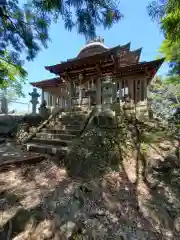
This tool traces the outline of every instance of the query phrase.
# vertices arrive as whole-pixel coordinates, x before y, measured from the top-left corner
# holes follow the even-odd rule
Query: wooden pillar
[[[60,107],[63,108],[63,94],[62,96],[63,92],[62,94],[62,88],[60,88]]]
[[[122,99],[122,79],[120,79],[119,82],[119,103],[121,103]]]
[[[146,102],[147,98],[147,78],[144,78],[144,99]]]
[[[134,102],[134,79],[132,79],[131,84],[131,98]]]
[[[133,86],[134,80],[130,79],[128,81],[128,91],[129,95],[133,101],[134,97],[134,93],[133,95],[134,90],[133,92]]]
[[[117,81],[116,79],[113,83],[113,87],[112,92],[113,90],[112,95],[113,93],[112,100],[113,98],[113,103],[117,103]]]
[[[137,103],[137,87],[138,81],[139,80],[135,79],[134,84],[134,102]]]
[[[44,100],[44,90],[42,89],[41,102],[42,104]]]
[[[50,93],[48,91],[47,96],[48,94],[47,99],[47,105],[50,106]]]
[[[71,109],[72,105],[72,82],[69,82],[68,85],[69,90],[68,88],[69,92],[68,90],[69,94],[68,95],[69,98],[68,100],[69,100],[68,104]]]
[[[88,103],[90,109],[91,106],[91,98],[88,94]],[[88,90],[90,90],[90,81],[88,81]]]
[[[80,83],[79,88],[79,106],[82,105],[82,88]]]
[[[96,90],[96,105],[101,105],[101,80],[98,76],[96,84],[97,87]]]
[[[52,103],[53,107],[56,107],[56,100],[57,98],[55,94],[53,94],[52,96],[53,100],[52,98]]]

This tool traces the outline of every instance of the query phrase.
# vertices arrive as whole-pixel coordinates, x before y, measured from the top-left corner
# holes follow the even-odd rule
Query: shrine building
[[[139,62],[142,48],[132,51],[130,49],[130,43],[120,46],[121,45],[111,48],[105,47],[104,40],[99,38],[93,41],[88,42],[80,51],[76,57],[51,66],[46,66],[45,69],[56,75],[54,78],[31,83],[31,85],[42,90],[42,101],[46,100],[48,108],[52,108],[56,107],[63,108],[67,108],[75,106],[86,105],[90,106],[95,105],[99,105],[107,103],[123,103],[125,94],[135,103],[147,103],[147,88],[151,81],[162,64],[165,59],[160,59],[147,62]]]

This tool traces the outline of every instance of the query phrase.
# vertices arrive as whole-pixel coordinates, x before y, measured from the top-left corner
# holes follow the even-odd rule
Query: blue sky
[[[124,18],[117,24],[113,26],[110,30],[105,30],[101,28],[97,28],[97,35],[104,38],[106,46],[111,47],[118,45],[123,45],[131,41],[131,51],[142,47],[141,61],[148,61],[156,59],[158,54],[158,50],[163,40],[163,35],[161,34],[157,24],[152,22],[148,15],[146,7],[151,0],[140,0],[136,1],[132,0],[121,0],[120,3],[120,8],[123,14],[124,14]],[[52,74],[45,70],[44,66],[57,64],[61,61],[65,61],[66,59],[75,57],[78,53],[80,49],[84,46],[85,40],[83,36],[77,34],[75,29],[71,32],[69,32],[64,29],[63,22],[59,21],[58,23],[51,26],[50,33],[51,43],[50,41],[48,45],[48,49],[41,51],[33,62],[28,62],[24,65],[28,73],[28,82],[24,87],[24,91],[27,97],[21,101],[28,104],[30,98],[28,94],[32,89],[29,82],[34,82],[43,80],[56,76]],[[12,104],[11,108],[15,108],[19,110],[23,111],[28,108],[26,104]],[[163,75],[167,73],[168,67],[165,63],[157,73]]]

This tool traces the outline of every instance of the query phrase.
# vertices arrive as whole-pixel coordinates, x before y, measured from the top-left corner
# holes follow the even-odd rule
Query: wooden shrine
[[[80,51],[78,55],[74,58],[67,60],[55,65],[45,67],[44,68],[57,76],[52,79],[45,80],[38,82],[32,82],[32,86],[42,89],[42,101],[46,100],[48,106],[54,108],[54,107],[67,108],[79,105],[99,105],[109,103],[123,103],[125,96],[127,96],[135,103],[142,102],[146,102],[147,98],[147,88],[149,84],[162,64],[165,59],[160,59],[148,62],[140,62],[141,48],[134,51],[130,51],[130,43],[126,44],[126,45],[109,48],[104,45],[104,40],[99,38],[93,41],[88,42]]]

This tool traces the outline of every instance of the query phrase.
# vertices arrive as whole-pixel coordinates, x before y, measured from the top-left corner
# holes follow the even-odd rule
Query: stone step
[[[85,115],[86,115],[90,112],[86,110],[84,111],[73,111],[65,112],[67,111],[61,112],[60,111],[59,116],[75,116],[82,115],[80,116]]]
[[[71,121],[76,120],[77,121],[81,121],[86,119],[87,115],[88,114],[81,115],[77,114],[79,115],[70,114],[72,115],[59,115],[58,114],[57,119],[63,120],[66,121],[64,120]]]
[[[76,137],[76,135],[70,134],[59,134],[53,133],[39,132],[40,133],[36,133],[36,138],[51,140],[51,139],[58,140],[71,140]]]
[[[68,146],[66,145],[71,144],[72,141],[68,140],[56,139],[46,139],[36,138],[32,138],[30,142],[33,143],[43,145],[53,145],[57,146],[55,145],[62,146]]]
[[[64,129],[55,130],[57,129],[47,128],[43,128],[39,131],[42,133],[58,134],[62,134],[65,135],[63,134],[67,135],[67,134],[71,135],[75,135],[77,136],[80,132],[80,130],[74,129],[68,129],[70,130],[66,129],[62,130]]]
[[[71,113],[84,112],[90,110],[86,107],[74,107],[72,108],[65,108],[61,110],[61,112],[66,113]]]
[[[27,150],[33,152],[44,154],[58,154],[62,156],[62,157],[68,152],[69,148],[67,147],[62,147],[64,146],[59,147],[51,145],[41,145],[33,143],[29,142],[31,143],[27,143],[26,146]]]
[[[64,119],[54,120],[56,119],[53,120],[46,125],[56,125],[60,126],[63,125],[72,125],[76,127],[81,125],[84,121],[80,120],[82,121],[76,120],[72,120]]]
[[[65,124],[58,123],[60,124],[50,125],[46,125],[46,129],[61,130],[66,130],[71,131],[72,130],[76,130],[80,131],[81,130],[81,126],[79,125]]]

